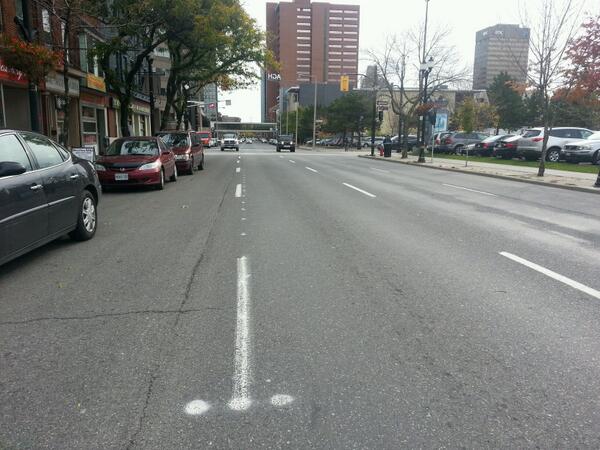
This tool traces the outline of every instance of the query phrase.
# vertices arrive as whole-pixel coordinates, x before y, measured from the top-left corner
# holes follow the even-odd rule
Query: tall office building
[[[304,83],[339,83],[340,76],[344,74],[356,74],[358,69],[359,30],[360,22],[360,7],[356,5],[333,4],[308,0],[294,0],[290,2],[266,3],[267,44],[280,64],[280,73],[267,72],[263,73],[262,91],[262,121],[275,121],[275,113],[278,103],[278,97],[289,87]],[[351,81],[356,85],[356,75],[351,75]]]
[[[202,97],[205,104],[204,109],[204,113],[207,118],[211,121],[217,121],[218,115],[218,91],[216,83],[210,83],[203,88],[203,93]]]
[[[473,79],[473,89],[487,89],[492,84],[495,77],[502,72],[506,72],[518,82],[526,83],[529,51],[530,30],[517,25],[499,24],[476,32],[476,42]]]

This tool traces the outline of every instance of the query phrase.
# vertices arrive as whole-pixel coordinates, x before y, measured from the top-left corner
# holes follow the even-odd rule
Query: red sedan
[[[109,146],[104,154],[97,159],[96,168],[102,187],[131,186],[153,186],[160,190],[164,188],[166,179],[176,181],[178,176],[174,152],[158,137],[143,136],[145,137],[130,137],[117,139]]]
[[[192,131],[164,131],[157,134],[162,140],[174,153],[177,166],[179,173],[186,173],[193,176],[195,168],[202,171],[204,167],[204,149],[199,134]]]

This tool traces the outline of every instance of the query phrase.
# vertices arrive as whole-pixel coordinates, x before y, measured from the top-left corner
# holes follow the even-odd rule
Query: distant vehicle
[[[475,132],[470,133],[460,132],[456,132],[443,137],[437,151],[445,153],[449,153],[462,154],[463,149],[466,145],[475,144],[489,137],[487,134]]]
[[[203,147],[208,148],[210,147],[211,139],[212,139],[210,131],[200,131],[198,132],[197,132],[200,137]]]
[[[600,164],[600,132],[596,132],[585,139],[571,141],[565,144],[563,152],[567,162],[577,163],[580,162],[590,162],[597,165]]]
[[[282,149],[289,149],[291,153],[292,152],[295,152],[295,143],[293,135],[281,135],[278,139],[277,146],[276,148],[277,152],[281,152]]]
[[[211,136],[209,143],[209,148],[215,147],[219,145],[219,141],[216,138],[212,137]]]
[[[435,133],[433,138],[434,146],[434,151],[442,151],[440,147],[443,143],[444,139],[452,134],[452,132],[446,132],[448,131],[444,132]]]
[[[406,144],[407,150],[411,150],[417,146],[418,139],[416,135],[406,135]],[[394,136],[391,140],[392,140],[392,151],[398,151],[396,152],[402,151],[403,137],[398,138],[398,136]]]
[[[93,163],[76,157],[59,145],[44,136],[29,132],[2,130],[0,134],[0,265],[7,262],[66,234],[75,240],[82,241],[90,239],[95,235],[98,223],[97,207],[101,194],[101,186]]]
[[[193,176],[195,169],[204,170],[204,150],[200,133],[194,132],[170,132],[160,132],[156,135],[162,139],[165,144],[173,150],[177,167],[179,173],[186,173]]]
[[[171,148],[166,145],[161,138],[146,136],[142,137],[135,137],[119,138],[112,142],[103,155],[96,160],[96,168],[102,188],[125,186],[152,186],[160,190],[164,189],[166,179],[175,182],[178,177],[175,155]]]
[[[246,141],[247,144],[253,144],[253,140],[252,138],[248,138]]]
[[[514,159],[517,155],[517,146],[520,139],[521,135],[510,135],[507,137],[505,137],[497,141],[492,152],[492,156],[501,158],[502,159]]]
[[[576,140],[586,139],[595,132],[588,129],[573,127],[554,127],[549,132],[547,147],[546,160],[550,162],[557,162],[561,159],[563,146],[567,143]],[[528,129],[522,136],[518,142],[517,151],[518,156],[522,156],[527,160],[536,160],[541,157],[544,135],[544,129],[540,127]]]
[[[278,139],[272,138],[270,139],[269,140],[269,144],[273,145],[277,145],[277,140]]]
[[[503,135],[496,135],[485,138],[484,140],[478,143],[474,144],[473,151],[476,154],[482,156],[492,156],[496,145],[499,142],[510,137],[515,136],[511,134],[505,134]]]
[[[234,133],[225,133],[222,140],[221,145],[221,151],[223,151],[227,148],[235,149],[235,151],[239,151],[239,146],[240,142],[238,139],[237,135]]]

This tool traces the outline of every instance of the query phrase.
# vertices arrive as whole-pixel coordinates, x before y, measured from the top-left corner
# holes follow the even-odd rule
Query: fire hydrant
[[[383,157],[384,155],[384,149],[382,145],[381,147],[380,145],[379,150],[380,157]]]

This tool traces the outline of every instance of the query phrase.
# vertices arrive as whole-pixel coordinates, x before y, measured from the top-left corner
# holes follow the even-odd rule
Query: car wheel
[[[235,148],[236,152],[239,152],[239,147],[237,147]]]
[[[292,147],[290,150],[290,152],[295,152],[295,147]]]
[[[77,225],[75,229],[68,235],[73,239],[79,241],[85,241],[91,239],[95,234],[97,227],[97,217],[96,198],[87,190],[84,189],[79,209]]]
[[[158,190],[163,190],[165,186],[165,178],[164,169],[161,169],[160,174],[159,183],[154,187]]]
[[[173,173],[169,180],[172,182],[176,182],[178,178],[178,174],[177,167],[175,164]]]
[[[221,151],[224,151],[224,149],[225,148],[221,147]]]
[[[461,145],[459,145],[454,148],[454,154],[458,155],[462,155],[463,151],[463,146]]]
[[[596,165],[600,165],[600,150],[599,150],[597,151],[596,151],[592,158],[592,164]]]
[[[197,167],[198,170],[204,170],[204,155],[203,155],[200,163]]]
[[[276,149],[277,152],[281,152],[281,149],[279,148]]]
[[[553,149],[549,149],[546,156],[546,160],[550,162],[558,162],[560,159],[560,150],[555,148],[551,148]]]

